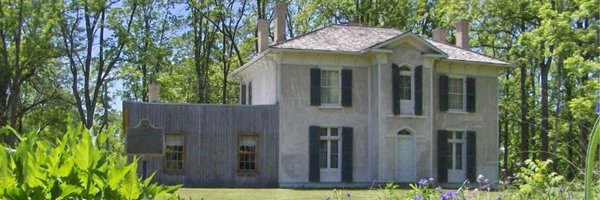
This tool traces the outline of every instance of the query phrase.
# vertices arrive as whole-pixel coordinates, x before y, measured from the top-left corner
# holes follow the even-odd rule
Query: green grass
[[[281,189],[277,188],[261,189],[237,189],[225,188],[221,189],[209,188],[182,188],[176,193],[185,199],[201,200],[199,199],[210,200],[254,200],[258,199],[265,200],[271,199],[282,200],[309,199],[325,199],[329,195],[333,197],[333,189]],[[381,190],[357,189],[347,189],[349,190],[342,189],[340,194],[345,195],[348,191],[351,195],[352,199],[383,199],[383,194]],[[409,190],[401,190],[403,193]]]

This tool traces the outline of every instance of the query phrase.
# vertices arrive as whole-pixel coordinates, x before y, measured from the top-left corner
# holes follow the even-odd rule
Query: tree
[[[91,129],[94,124],[94,120],[99,99],[102,94],[104,84],[119,61],[125,45],[131,40],[127,36],[131,29],[133,18],[136,12],[138,3],[136,0],[127,1],[123,3],[129,12],[127,19],[118,18],[107,21],[106,16],[109,11],[122,12],[120,9],[110,9],[117,2],[97,1],[86,1],[74,1],[68,2],[64,11],[60,26],[61,30],[62,44],[66,54],[67,65],[70,71],[71,84],[71,88],[80,119],[87,129]],[[104,34],[109,30],[114,33],[114,37],[108,39]],[[125,26],[120,22],[125,20]]]
[[[48,91],[55,91],[49,84],[46,92],[38,92],[46,89],[40,89],[35,85],[37,77],[41,74],[52,71],[59,53],[54,43],[57,19],[59,15],[60,1],[45,1],[31,0],[9,1],[1,0],[0,5],[0,117],[0,126],[8,125],[18,127],[24,115],[54,98],[53,93]],[[9,136],[9,143],[14,144],[15,138]],[[24,88],[31,92],[23,93]]]

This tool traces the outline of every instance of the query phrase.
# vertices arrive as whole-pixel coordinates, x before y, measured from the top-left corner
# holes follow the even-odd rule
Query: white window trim
[[[337,103],[325,103],[321,102],[321,106],[320,104],[319,108],[344,108],[341,106],[342,94],[342,73],[341,75],[342,68],[340,67],[319,67],[321,75],[321,79],[322,77],[323,71],[337,71],[339,79],[338,84],[339,89],[338,90],[338,98]],[[321,90],[320,97],[318,98],[321,98],[323,94]],[[322,81],[320,87],[321,89],[322,87]]]
[[[467,77],[462,75],[448,75],[448,78],[451,79],[462,79],[463,85],[462,105],[462,109],[458,109],[450,108],[450,99],[448,96],[448,113],[455,113],[460,114],[467,113],[466,109],[467,93],[466,89],[467,89],[466,85],[466,81]],[[450,84],[448,84],[448,93],[450,93]]]

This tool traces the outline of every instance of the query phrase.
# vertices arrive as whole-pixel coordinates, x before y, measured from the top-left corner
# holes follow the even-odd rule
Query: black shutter
[[[476,159],[476,133],[473,131],[467,131],[466,142],[466,149],[467,153],[466,164],[467,162],[466,169],[466,175],[467,179],[471,181],[473,183],[475,182],[477,177],[476,172],[476,164],[477,166]]]
[[[422,82],[423,78],[423,67],[421,66],[417,66],[414,70],[414,77],[415,84],[414,82],[415,87],[414,96],[415,94],[414,103],[414,109],[415,115],[423,115],[422,101],[423,97],[422,90],[423,90],[423,86]]]
[[[246,103],[246,85],[244,84],[242,84],[241,87],[240,103],[243,105],[247,104]]]
[[[443,130],[439,130],[438,133],[437,146],[438,152],[437,150],[438,162],[438,181],[441,183],[447,182],[448,175],[447,164],[447,151],[448,135],[447,131]]]
[[[400,83],[399,76],[399,68],[396,64],[392,64],[392,95],[393,101],[392,99],[393,109],[393,114],[395,115],[399,115],[400,113],[400,94],[399,87]]]
[[[342,177],[342,182],[352,182],[353,180],[353,128],[351,127],[343,127],[342,132],[342,171],[341,173]]]
[[[316,126],[310,126],[309,129],[309,181],[312,182],[319,182],[320,180],[320,169],[319,158],[320,146],[319,147],[320,134],[319,136],[320,127]]]
[[[476,108],[475,103],[476,105],[476,83],[475,78],[467,78],[466,81],[467,86],[466,87],[466,106],[467,112],[475,112]]]
[[[439,80],[439,93],[440,91],[439,98],[440,110],[443,111],[447,111],[448,109],[448,76],[442,75]]]
[[[252,105],[252,84],[253,83],[249,82],[247,87],[248,87],[247,91],[248,101],[248,105]]]
[[[310,104],[313,106],[320,106],[321,104],[321,90],[320,92],[321,86],[321,70],[318,68],[311,68],[310,73],[310,87],[311,85],[310,92]]]
[[[341,102],[342,106],[347,107],[352,106],[352,70],[344,69],[341,72],[341,83],[342,87],[341,96],[342,97]]]

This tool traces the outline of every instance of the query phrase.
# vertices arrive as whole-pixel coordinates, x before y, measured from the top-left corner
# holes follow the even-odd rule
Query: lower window
[[[239,136],[238,147],[238,159],[239,157],[238,169],[241,171],[246,171],[253,172],[257,170],[256,166],[257,154],[258,135],[252,134],[243,134]]]
[[[167,172],[179,172],[184,170],[184,134],[165,134],[165,160],[164,167]]]
[[[339,144],[340,139],[339,128],[320,128],[320,169],[337,169],[340,163],[339,152],[341,147]]]
[[[451,170],[462,170],[463,168],[463,162],[464,158],[463,158],[465,153],[463,145],[464,144],[463,133],[462,131],[449,131],[448,134],[448,144],[447,148],[448,156],[448,169]]]

